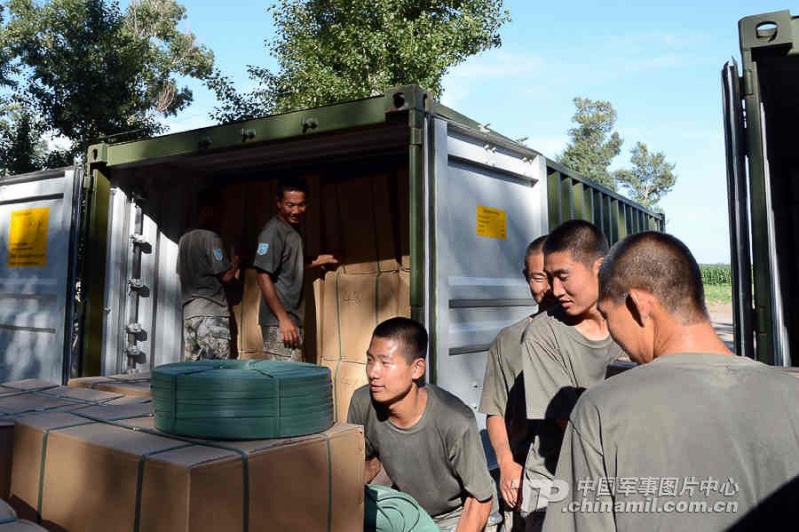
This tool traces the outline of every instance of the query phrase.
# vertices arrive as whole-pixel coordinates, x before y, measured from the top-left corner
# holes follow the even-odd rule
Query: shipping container
[[[722,71],[722,79],[728,176],[729,213],[732,259],[736,353],[781,366],[797,366],[799,358],[790,355],[799,345],[799,281],[799,152],[796,143],[795,125],[799,122],[799,19],[786,10],[747,17],[739,21],[739,33],[742,62],[740,70],[734,60],[726,63]]]
[[[221,235],[232,251],[251,261],[259,230],[274,212],[275,180],[287,176],[302,177],[311,185],[310,204],[302,230],[306,256],[328,251],[343,254],[345,263],[335,271],[307,276],[305,359],[329,366],[336,382],[337,411],[343,416],[352,390],[365,382],[364,361],[371,330],[378,321],[393,315],[409,315],[424,323],[431,332],[427,379],[449,390],[476,409],[481,390],[487,349],[499,329],[536,310],[521,272],[525,245],[566,219],[579,218],[595,221],[613,242],[631,233],[647,229],[662,230],[665,218],[562,167],[541,154],[439,104],[417,86],[406,86],[366,99],[137,141],[96,144],[89,149],[81,200],[85,208],[80,231],[82,304],[78,313],[79,341],[66,350],[60,366],[71,376],[140,372],[180,358],[182,336],[179,285],[175,267],[178,237],[193,224],[199,191],[212,185],[219,188],[226,214]],[[244,268],[244,295],[233,311],[237,319],[239,356],[256,357],[262,344],[256,315],[260,298],[253,268]],[[45,376],[34,368],[16,378]],[[0,379],[12,378],[7,368],[1,368]]]

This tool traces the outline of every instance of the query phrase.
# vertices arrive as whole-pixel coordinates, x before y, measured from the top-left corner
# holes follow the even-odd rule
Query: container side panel
[[[73,170],[60,170],[7,178],[0,186],[0,231],[4,243],[0,252],[0,379],[5,381],[32,378],[61,382],[63,374],[65,342],[70,342],[71,333],[65,330],[65,309],[73,301],[67,301],[69,286],[75,279],[68,279],[71,233],[77,229],[72,227],[72,205],[75,174]]]
[[[611,190],[593,182],[570,170],[552,161],[547,160],[547,181],[549,201],[549,230],[553,229],[562,223],[571,219],[580,219],[590,221],[600,228],[612,244],[627,235],[649,229],[661,231],[665,228],[663,215],[652,212]]]
[[[455,394],[476,411],[481,393],[486,360],[486,351],[500,329],[530,314],[536,308],[522,274],[524,252],[529,242],[546,232],[548,216],[546,189],[547,176],[543,157],[492,146],[459,130],[448,129],[448,125],[440,120],[436,125],[435,216],[436,256],[434,281],[437,384]],[[480,426],[484,424],[484,416],[478,415]]]

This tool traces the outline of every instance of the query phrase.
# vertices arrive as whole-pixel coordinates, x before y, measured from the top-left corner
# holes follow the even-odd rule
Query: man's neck
[[[569,317],[563,321],[569,325],[574,327],[578,332],[588,339],[594,341],[600,341],[606,339],[609,334],[608,328],[605,320],[594,305],[585,312],[578,316],[574,317]]]
[[[678,326],[668,323],[660,326],[655,334],[654,357],[665,356],[680,353],[706,353],[734,355],[717,335],[710,322],[703,321],[695,324]]]
[[[397,427],[406,429],[414,426],[421,418],[425,410],[427,402],[427,391],[425,387],[420,387],[414,383],[407,395],[400,400],[388,406],[388,415],[389,421]]]

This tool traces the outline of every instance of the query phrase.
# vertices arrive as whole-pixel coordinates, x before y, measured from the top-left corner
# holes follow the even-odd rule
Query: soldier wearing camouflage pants
[[[199,228],[193,229],[184,234],[179,241],[177,272],[180,277],[184,324],[184,360],[191,361],[202,359],[226,359],[230,357],[231,345],[230,314],[224,285],[236,282],[236,273],[238,269],[238,256],[229,260],[221,239],[215,230],[221,215],[217,191],[207,191],[200,196]]]
[[[268,359],[302,361],[304,304],[303,297],[303,277],[305,268],[338,264],[338,260],[331,255],[322,255],[311,261],[304,258],[302,239],[297,229],[306,210],[308,191],[307,186],[302,180],[283,180],[278,186],[275,199],[278,213],[264,227],[260,234],[253,264],[258,270],[257,282],[263,296],[258,320],[263,332],[263,356]]]

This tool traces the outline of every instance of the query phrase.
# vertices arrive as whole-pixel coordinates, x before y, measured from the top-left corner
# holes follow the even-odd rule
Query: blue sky
[[[577,96],[611,101],[618,113],[616,128],[624,139],[621,155],[614,161],[614,168],[628,164],[630,149],[640,140],[675,164],[679,178],[673,191],[660,202],[667,215],[667,230],[686,242],[700,263],[729,262],[724,147],[720,94],[720,68],[731,57],[739,58],[737,21],[746,15],[791,8],[781,1],[710,0],[658,2],[609,0],[602,1],[536,2],[529,0],[505,0],[513,21],[502,27],[503,46],[469,59],[446,75],[442,102],[512,138],[528,137],[527,146],[553,158],[565,147],[574,109],[572,99]],[[245,89],[250,83],[246,75],[246,65],[274,66],[263,42],[274,34],[266,2],[229,0],[221,4],[202,0],[183,0],[187,13],[185,27],[195,33],[199,41],[215,51],[218,66]],[[212,124],[207,111],[214,105],[213,95],[197,87],[194,104],[171,122],[173,132]]]

